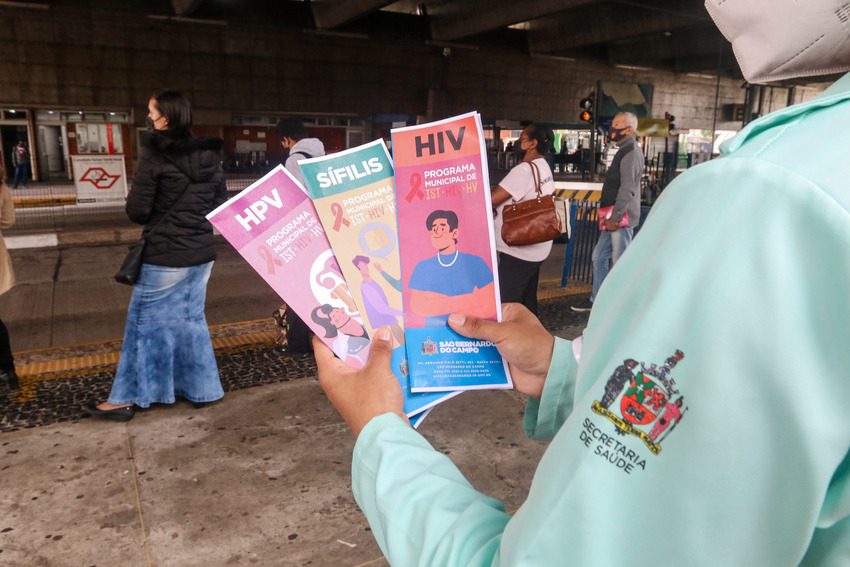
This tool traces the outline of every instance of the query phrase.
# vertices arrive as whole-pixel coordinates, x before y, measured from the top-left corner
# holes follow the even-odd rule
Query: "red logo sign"
[[[92,183],[97,189],[110,189],[120,177],[120,175],[110,175],[103,169],[99,167],[94,167],[88,169],[80,179],[80,181],[84,181]]]

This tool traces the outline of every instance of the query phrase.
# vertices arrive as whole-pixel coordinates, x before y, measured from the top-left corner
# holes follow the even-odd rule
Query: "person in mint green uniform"
[[[536,470],[527,500],[512,517],[499,502],[476,491],[450,461],[404,421],[400,388],[389,370],[390,334],[386,327],[377,332],[369,365],[352,371],[316,343],[320,383],[357,437],[352,464],[353,492],[391,566],[451,566],[846,566],[850,563],[850,272],[850,170],[844,126],[850,118],[850,73],[814,99],[756,120],[723,146],[723,157],[688,170],[662,193],[639,236],[614,267],[598,297],[583,338],[571,342],[553,338],[522,305],[505,304],[502,324],[453,314],[448,323],[462,335],[493,340],[510,365],[516,389],[530,396],[524,422],[529,436],[552,441]],[[708,0],[707,8],[733,46],[746,79],[755,82],[850,71],[847,4],[830,0]]]

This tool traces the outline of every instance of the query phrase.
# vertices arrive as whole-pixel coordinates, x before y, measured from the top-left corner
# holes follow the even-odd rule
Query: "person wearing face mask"
[[[550,567],[554,565],[651,567],[656,565],[834,567],[850,565],[850,391],[847,323],[850,319],[850,168],[841,124],[850,116],[850,73],[815,98],[757,119],[721,147],[722,157],[689,169],[667,186],[637,238],[610,273],[597,298],[583,337],[572,342],[553,337],[522,305],[505,304],[501,323],[451,315],[448,323],[463,336],[494,341],[509,364],[516,389],[528,395],[524,426],[528,435],[551,442],[537,467],[526,502],[511,516],[501,503],[477,491],[451,462],[404,422],[400,390],[390,371],[390,334],[385,327],[376,332],[369,364],[357,372],[346,367],[321,345],[315,345],[320,384],[357,437],[352,464],[352,488],[390,565]],[[845,0],[708,0],[708,11],[731,42],[746,79],[761,82],[850,71],[850,7]],[[818,149],[801,157],[800,146]]]
[[[191,132],[192,119],[189,101],[177,90],[165,90],[154,95],[148,103],[147,130],[141,137],[142,149],[126,204],[126,212],[133,222],[144,225],[143,234],[150,233],[143,254],[141,271],[130,301],[118,369],[107,402],[85,406],[87,414],[119,421],[132,420],[136,407],[147,408],[153,403],[171,404],[180,395],[199,407],[224,396],[204,311],[207,284],[216,255],[213,228],[205,216],[227,199],[227,190],[221,162],[222,139],[195,136]]]
[[[532,313],[537,314],[537,292],[540,267],[552,249],[552,241],[523,246],[510,246],[501,239],[501,229],[503,222],[503,209],[512,202],[521,202],[536,198],[536,179],[540,182],[541,192],[544,196],[553,194],[555,190],[553,175],[546,158],[553,146],[554,135],[551,129],[543,125],[533,123],[523,130],[518,141],[519,145],[524,151],[521,162],[508,173],[491,194],[492,205],[495,209],[494,223],[496,238],[496,247],[499,258],[499,281],[501,302],[522,302]]]
[[[599,205],[599,214],[608,218],[600,219],[600,235],[592,254],[593,273],[591,297],[579,304],[570,307],[576,311],[590,311],[600,288],[610,269],[625,251],[631,242],[635,228],[640,220],[640,182],[644,166],[644,158],[635,136],[638,122],[635,114],[627,112],[620,112],[612,120],[610,138],[618,147],[603,184]]]

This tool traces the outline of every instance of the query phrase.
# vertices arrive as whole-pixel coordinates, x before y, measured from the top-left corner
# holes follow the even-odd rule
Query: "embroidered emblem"
[[[684,398],[676,387],[675,380],[670,377],[670,372],[684,357],[684,353],[679,349],[659,367],[655,364],[647,365],[632,359],[626,359],[623,364],[616,368],[606,383],[602,399],[593,403],[592,410],[610,421],[615,425],[617,433],[623,435],[627,434],[639,437],[654,455],[661,451],[661,443],[681,421],[683,415],[689,409],[684,404]],[[617,397],[622,394],[619,404],[619,415],[609,409]],[[634,371],[639,363],[641,368],[636,375]]]
[[[427,337],[425,342],[422,343],[421,347],[423,355],[430,355],[437,354],[438,350],[436,343],[430,340],[430,336]]]

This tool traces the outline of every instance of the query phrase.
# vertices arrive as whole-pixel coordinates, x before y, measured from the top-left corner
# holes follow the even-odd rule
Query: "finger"
[[[523,305],[519,303],[502,303],[502,322],[508,322],[521,321],[529,317],[534,317],[534,315]]]
[[[312,340],[313,348],[319,374],[321,375],[323,371],[331,365],[335,359],[335,356],[332,350],[323,343],[315,334]]]
[[[449,326],[455,331],[460,334],[467,337],[492,341],[495,342],[501,337],[500,328],[501,324],[493,321],[461,314],[451,314],[448,319]]]
[[[366,367],[368,369],[374,369],[378,368],[389,367],[392,354],[392,335],[389,327],[385,327],[378,328],[373,337],[370,357]]]

